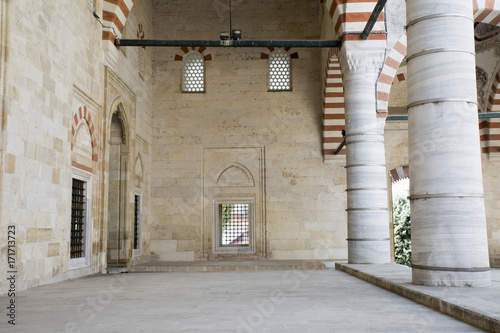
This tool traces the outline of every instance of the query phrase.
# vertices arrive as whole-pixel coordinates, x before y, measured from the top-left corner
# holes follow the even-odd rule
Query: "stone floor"
[[[459,332],[480,332],[480,330],[342,272],[333,270],[270,270],[266,271],[249,271],[149,273],[130,273],[93,276],[40,287],[17,293],[16,298],[16,327],[8,325],[6,313],[8,298],[4,296],[0,297],[1,310],[0,332],[223,332]]]

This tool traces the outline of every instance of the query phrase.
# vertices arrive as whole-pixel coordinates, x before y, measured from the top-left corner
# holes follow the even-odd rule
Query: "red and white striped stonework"
[[[387,57],[382,69],[377,85],[377,117],[387,117],[390,90],[394,80],[399,81],[405,81],[405,69],[400,69],[400,65],[404,59],[407,53],[407,38],[406,33],[400,37]]]
[[[335,37],[342,37],[342,41],[349,40],[355,40],[360,39],[358,35],[345,35],[346,32],[362,32],[377,2],[377,0],[325,0],[325,9],[330,15],[335,31]],[[385,31],[384,16],[382,12],[374,26],[372,32],[378,32]],[[372,38],[380,39],[382,36],[385,41],[385,34],[379,36],[375,35],[369,36]]]
[[[474,21],[477,23],[485,23],[495,25],[500,25],[500,0],[473,0],[474,16]]]
[[[409,166],[401,166],[391,170],[390,173],[392,177],[392,183],[393,183],[406,178],[409,178]]]
[[[102,36],[103,40],[108,40],[114,43],[115,37],[115,33],[119,39],[121,38],[126,21],[131,10],[136,0],[103,0],[103,12],[102,16],[104,26],[113,27],[111,28],[103,28]]]
[[[340,64],[338,59],[336,56],[332,56],[328,62],[324,94],[323,137],[323,152],[325,161],[335,159],[335,157],[340,157],[345,158],[346,151],[345,147],[340,151],[338,155],[333,155],[339,145],[343,140],[342,132],[345,128],[344,93],[343,88],[342,74]]]
[[[497,74],[493,80],[489,95],[487,108],[487,112],[500,112],[500,73],[497,73]]]
[[[261,59],[269,59],[270,56],[273,51],[275,51],[276,48],[272,47],[268,47],[269,52],[265,52],[261,53]],[[298,59],[299,57],[299,56],[298,52],[293,52],[292,54],[290,46],[286,48],[283,48],[289,55],[291,59]]]
[[[177,53],[174,60],[177,61],[181,61],[183,60],[185,55],[192,51],[198,52],[203,56],[205,61],[209,61],[213,59],[211,54],[204,54],[207,48],[205,47],[181,47],[180,50],[182,52]]]
[[[500,153],[500,119],[496,118],[480,120],[479,126],[481,146],[482,152],[490,154],[493,153]],[[485,23],[498,26],[500,25],[500,0],[473,0],[474,16],[475,23]],[[493,80],[487,106],[487,112],[500,112],[500,73],[498,73]]]
[[[98,161],[97,143],[97,139],[95,133],[95,127],[92,121],[91,115],[88,111],[86,106],[84,106],[79,108],[77,112],[73,115],[72,128],[72,132],[71,149],[73,152],[73,142],[75,133],[78,126],[83,119],[88,127],[90,135],[92,148],[92,160],[96,162]]]
[[[491,154],[492,153],[500,153],[500,119],[496,118],[489,119],[480,120],[479,125],[480,139],[481,149],[483,153]]]

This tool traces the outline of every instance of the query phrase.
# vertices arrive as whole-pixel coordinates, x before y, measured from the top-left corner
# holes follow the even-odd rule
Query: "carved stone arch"
[[[390,91],[394,80],[401,81],[405,81],[405,75],[399,71],[401,65],[406,57],[407,51],[407,36],[405,32],[398,40],[390,52],[385,61],[380,74],[377,84],[377,117],[386,118],[388,114],[388,108]]]
[[[243,165],[235,162],[225,166],[218,171],[215,178],[215,183],[219,186],[242,186],[255,187],[255,183],[254,178],[250,171]]]
[[[72,150],[76,153],[88,159],[92,160],[92,142],[90,132],[88,125],[86,121],[80,121],[76,128],[75,132],[73,136],[72,146]]]
[[[407,165],[402,165],[404,166],[400,166],[389,171],[392,177],[392,183],[394,183],[400,180],[404,179],[409,178],[409,166]]]
[[[82,106],[74,113],[72,121],[72,133],[71,150],[73,151],[75,147],[75,143],[78,139],[77,137],[81,130],[87,130],[90,138],[90,146],[91,156],[88,157],[96,162],[98,161],[97,142],[95,131],[95,127],[93,123],[91,115],[86,106]],[[82,128],[83,125],[87,128]]]
[[[103,19],[103,27],[102,40],[114,43],[115,35],[120,38],[122,34],[128,17],[134,5],[135,0],[130,1],[122,0],[104,0]]]
[[[473,0],[474,19],[475,23],[483,23],[490,24],[496,26],[500,26],[500,1],[477,0]]]
[[[127,113],[125,108],[120,98],[118,98],[113,102],[110,114],[109,113],[109,118],[107,121],[107,128],[110,128],[113,116],[116,115],[120,123],[122,131],[122,136],[123,144],[126,145],[128,141],[129,135],[129,123]]]

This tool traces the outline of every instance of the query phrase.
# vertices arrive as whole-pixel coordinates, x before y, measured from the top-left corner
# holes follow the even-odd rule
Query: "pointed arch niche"
[[[136,153],[134,153],[136,140],[135,125],[136,112],[135,108],[136,98],[132,91],[107,67],[106,72],[106,93],[105,98],[106,104],[104,122],[105,135],[104,139],[106,167],[106,174],[104,180],[106,185],[105,196],[105,206],[107,210],[106,221],[104,225],[104,232],[106,236],[106,259],[108,267],[128,267],[132,266],[134,233],[134,204],[135,174],[134,170]]]
[[[252,175],[248,169],[243,165],[239,163],[232,163],[229,165],[224,167],[217,173],[215,181],[218,186],[226,186],[237,187],[241,186],[246,187],[254,187],[255,185],[254,179]]]
[[[109,172],[108,195],[108,225],[107,234],[108,238],[107,255],[108,266],[118,266],[126,264],[129,257],[126,243],[127,228],[126,224],[127,204],[126,200],[127,196],[128,174],[128,166],[129,154],[127,140],[126,128],[123,119],[121,107],[112,115],[110,127],[109,146]]]
[[[264,153],[262,148],[254,147],[241,147],[239,148],[208,148],[204,149],[203,181],[204,189],[203,203],[204,207],[203,252],[199,254],[200,259],[219,260],[239,258],[244,259],[266,258],[265,236],[266,232],[265,220],[264,183]]]

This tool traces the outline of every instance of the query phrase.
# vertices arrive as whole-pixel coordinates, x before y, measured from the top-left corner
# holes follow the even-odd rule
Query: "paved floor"
[[[8,326],[6,314],[7,297],[0,297],[1,311],[0,332],[212,332],[446,332],[479,332],[478,329],[339,271],[330,270],[298,271],[244,271],[189,273],[134,273],[88,277],[40,287],[18,293],[16,300],[16,327]]]

